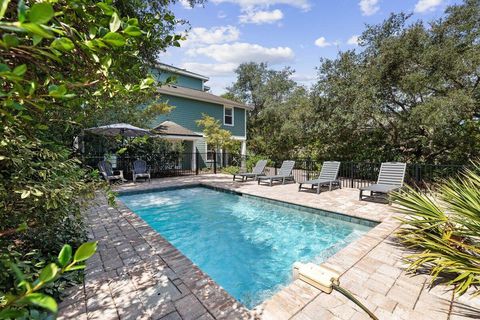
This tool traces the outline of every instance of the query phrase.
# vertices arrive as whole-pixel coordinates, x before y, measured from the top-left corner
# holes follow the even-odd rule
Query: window
[[[231,107],[224,107],[224,125],[233,126],[234,124],[234,109]]]
[[[207,150],[207,162],[213,162],[214,160],[214,147],[209,145],[208,144],[206,148]]]

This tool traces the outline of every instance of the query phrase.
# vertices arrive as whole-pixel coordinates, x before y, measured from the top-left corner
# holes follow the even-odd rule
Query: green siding
[[[191,77],[170,72],[154,69],[151,70],[151,71],[156,80],[161,82],[165,82],[167,78],[171,76],[175,77],[175,84],[179,86],[197,90],[203,90],[203,80],[201,79]]]
[[[169,114],[163,115],[157,118],[155,122],[155,126],[166,120],[172,121],[195,132],[200,132],[203,130],[197,126],[195,121],[202,118],[202,112],[219,120],[222,125],[222,128],[230,131],[235,136],[245,136],[245,110],[240,108],[234,108],[234,126],[223,126],[223,107],[222,105],[173,96],[163,95],[162,100],[175,107]]]

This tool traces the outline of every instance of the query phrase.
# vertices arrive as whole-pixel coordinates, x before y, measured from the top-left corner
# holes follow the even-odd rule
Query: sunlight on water
[[[315,214],[249,197],[245,197],[200,187],[121,196],[122,201],[176,247],[233,296],[250,308],[255,306],[272,295],[282,286],[290,281],[292,264],[296,261],[312,261],[320,263],[368,231],[369,227]]]

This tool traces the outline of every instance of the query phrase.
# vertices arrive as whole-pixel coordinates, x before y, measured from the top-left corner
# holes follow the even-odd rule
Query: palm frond
[[[480,166],[477,162],[472,169],[467,170],[458,178],[445,181],[439,188],[434,197],[432,192],[422,193],[408,187],[405,192],[393,194],[393,199],[398,211],[403,214],[399,219],[403,223],[396,235],[402,244],[415,252],[406,257],[405,261],[409,264],[408,270],[412,272],[427,272],[432,276],[431,283],[444,283],[450,285],[454,285],[456,294],[461,295],[474,287],[474,295],[480,295],[480,289],[476,288],[480,285]]]

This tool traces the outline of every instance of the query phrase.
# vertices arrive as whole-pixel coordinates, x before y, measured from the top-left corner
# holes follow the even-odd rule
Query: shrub
[[[238,166],[230,166],[222,168],[221,172],[224,173],[233,175],[239,173],[240,169]]]
[[[403,224],[397,235],[400,241],[407,247],[417,251],[406,257],[406,261],[409,265],[409,270],[413,272],[426,271],[432,276],[432,282],[454,285],[454,292],[461,296],[470,288],[474,288],[474,294],[479,295],[480,291],[477,287],[480,283],[480,164],[476,163],[472,170],[467,170],[460,177],[446,181],[438,187],[438,191],[434,196],[418,192],[409,187],[405,193],[396,193],[393,197],[394,202],[400,206],[399,211],[407,215],[401,219]]]
[[[4,257],[0,261],[3,266],[2,270],[8,269],[15,274],[16,283],[0,293],[0,319],[19,318],[47,318],[49,313],[55,314],[58,308],[55,299],[45,292],[49,285],[59,281],[65,273],[83,269],[85,266],[85,261],[91,257],[96,251],[97,247],[97,242],[85,243],[78,247],[73,255],[71,245],[64,245],[55,262],[47,264],[33,277],[31,270],[24,268],[24,266]]]

